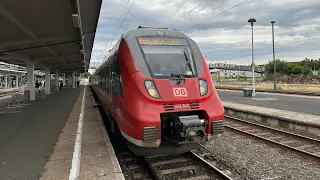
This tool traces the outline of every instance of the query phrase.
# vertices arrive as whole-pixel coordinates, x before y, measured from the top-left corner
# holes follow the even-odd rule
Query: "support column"
[[[76,88],[76,80],[75,71],[73,71],[72,74],[72,87],[75,88]]]
[[[27,67],[27,90],[29,90],[30,96],[30,101],[35,101],[35,94],[34,77],[34,62],[30,61],[26,63]]]
[[[56,90],[59,91],[59,73],[60,72],[56,71],[55,80],[56,84],[55,82],[56,86]]]
[[[70,74],[67,75],[68,84],[65,86],[72,87],[72,75]]]
[[[51,85],[50,79],[51,81],[50,76],[50,68],[45,68],[45,94],[51,94],[50,84]]]
[[[8,75],[6,73],[4,76],[4,88],[7,89],[8,87]]]
[[[16,76],[16,86],[18,89],[19,85],[19,76]]]

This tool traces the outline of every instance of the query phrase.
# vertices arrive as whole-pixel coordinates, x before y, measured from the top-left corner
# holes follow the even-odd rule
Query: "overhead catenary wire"
[[[120,21],[121,18],[124,13],[127,6],[129,2],[129,0],[127,0],[127,1],[121,13],[121,14],[118,19],[116,24],[115,25],[110,38],[109,37],[109,41],[106,47],[107,47],[107,51],[109,47],[112,41],[111,41],[114,37],[114,36],[116,29],[117,26]]]
[[[292,50],[293,50],[294,47],[291,46],[301,43],[303,43],[303,45],[296,47],[303,48],[307,48],[312,47],[314,48],[320,46],[320,45],[309,44],[305,44],[305,43],[316,40],[319,40],[320,38],[314,38],[310,39],[306,40],[307,41],[302,40],[290,43],[290,46],[292,47],[288,47],[278,46],[277,50],[278,50],[280,54],[287,51]],[[257,56],[265,56],[270,54],[271,52],[271,48],[272,47],[268,45],[267,47],[262,47],[255,50],[256,51],[254,55]],[[235,59],[251,56],[251,54],[245,54],[249,52],[247,51],[238,51],[240,52],[231,53],[231,55],[238,55],[236,54],[244,53],[244,55],[241,55]],[[221,53],[222,52],[218,51],[212,51],[203,53],[210,56],[209,54],[217,52]],[[263,50],[266,49],[270,50],[270,51],[262,51],[261,53],[261,50]],[[229,52],[225,52],[226,53],[223,53],[221,54],[226,54]],[[229,57],[227,58],[224,59],[229,59]],[[230,54],[228,54],[229,56],[230,56]],[[233,58],[234,60],[234,57]]]
[[[177,20],[167,27],[169,28],[175,24],[190,13],[203,4],[206,0],[203,0],[202,2],[195,7],[193,8],[188,12]]]
[[[111,44],[114,40],[117,34],[121,28],[123,23],[127,16],[132,7],[133,3],[134,5],[135,0],[133,0],[130,6],[123,19],[122,20],[122,21],[118,29],[117,30],[113,39],[111,42]]]
[[[188,32],[193,29],[213,19],[233,9],[247,2],[248,1],[250,0],[244,0],[246,1],[242,1],[241,3],[235,4],[237,5],[230,7],[232,8],[227,9],[216,15],[204,21],[199,24],[198,24],[195,26],[194,26],[191,28],[185,31],[184,32],[184,33]]]

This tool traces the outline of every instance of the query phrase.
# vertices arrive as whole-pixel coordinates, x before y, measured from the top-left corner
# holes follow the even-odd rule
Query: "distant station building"
[[[212,78],[212,79],[216,80],[227,79],[248,78],[251,78],[252,76],[252,71],[251,66],[245,66],[232,64],[218,63],[213,63],[209,62],[208,64]],[[257,67],[255,67],[255,71],[254,75],[257,79],[258,78],[264,77],[264,68],[259,66]]]
[[[248,71],[231,70],[217,69],[211,69],[210,72],[212,76],[213,79],[217,79],[232,78],[248,78],[252,77],[252,72]],[[255,77],[262,77],[262,74],[260,73],[254,73],[255,75]]]
[[[91,62],[90,63],[88,72],[91,74],[95,74],[94,73],[96,69],[101,63],[102,62],[93,61]]]

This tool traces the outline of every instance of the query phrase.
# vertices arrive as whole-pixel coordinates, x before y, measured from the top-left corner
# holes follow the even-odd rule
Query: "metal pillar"
[[[75,71],[73,71],[72,74],[72,87],[75,88],[76,88],[76,80]]]
[[[251,26],[252,28],[252,76],[253,90],[253,95],[252,93],[253,97],[255,97],[255,73],[254,68],[255,70],[254,58],[254,54],[253,39],[253,25]]]
[[[253,40],[253,25],[255,21],[256,23],[256,19],[252,18],[247,21],[251,24],[252,36],[252,79],[253,91],[252,95],[254,98],[256,93],[255,90],[255,73],[254,68],[255,70],[254,55]]]
[[[276,66],[275,55],[274,40],[274,25],[275,21],[270,22],[272,23],[272,33],[273,47],[273,55],[274,69],[274,90],[278,89],[277,88],[276,75]]]
[[[73,81],[72,77],[72,73],[70,74],[68,74],[67,78],[68,76],[68,86],[70,87],[74,87],[72,85]]]
[[[35,99],[35,94],[34,77],[34,62],[30,61],[26,63],[27,67],[27,90],[28,90],[30,94],[29,98],[30,96],[30,101],[34,101]]]
[[[16,86],[18,89],[19,85],[19,76],[16,76]]]
[[[50,68],[46,68],[45,71],[45,94],[51,94],[51,90],[50,85],[51,87],[51,83],[50,79],[51,81],[50,74]]]
[[[7,89],[8,87],[8,75],[6,73],[4,76],[4,88]]]
[[[56,90],[59,91],[59,73],[60,72],[56,71],[55,80],[56,84],[55,82],[56,86]]]

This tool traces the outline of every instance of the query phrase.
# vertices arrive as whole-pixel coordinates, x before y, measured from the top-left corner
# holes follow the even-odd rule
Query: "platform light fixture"
[[[276,75],[276,65],[275,54],[274,39],[274,25],[275,21],[271,21],[272,27],[272,34],[273,48],[273,55],[274,69],[274,90],[278,89],[277,88]]]
[[[254,59],[254,54],[253,39],[253,25],[256,21],[256,19],[255,18],[251,18],[248,20],[248,24],[249,23],[251,24],[252,36],[252,65],[251,63],[252,69],[252,81],[253,91],[252,96],[255,97],[255,74],[254,70],[255,66]]]

